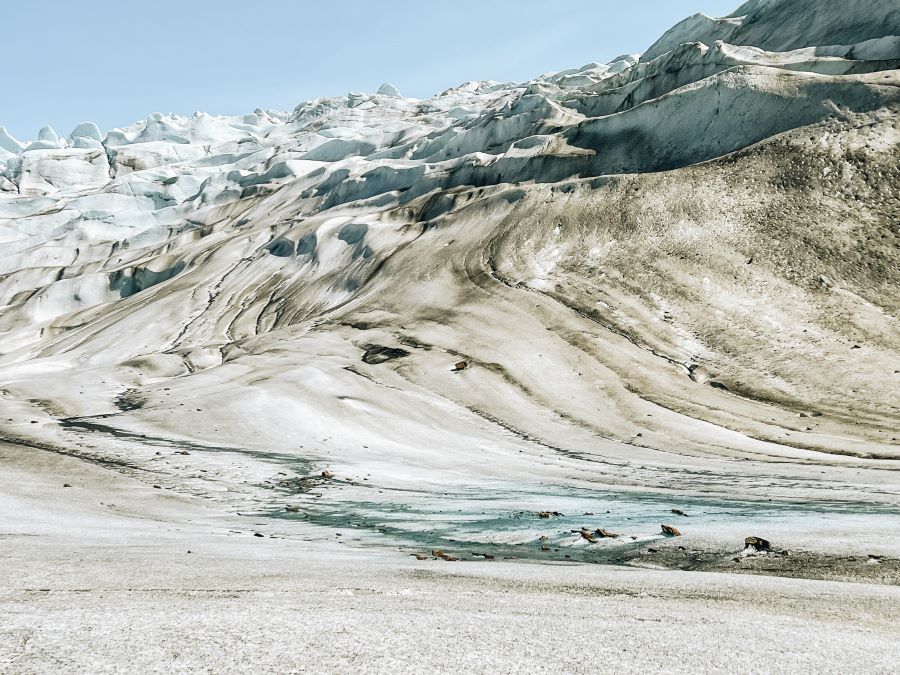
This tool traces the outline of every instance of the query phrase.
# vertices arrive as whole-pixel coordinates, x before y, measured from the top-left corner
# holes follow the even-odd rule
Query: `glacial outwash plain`
[[[234,117],[156,115],[108,133],[87,122],[64,137],[45,127],[34,141],[18,141],[0,127],[0,672],[660,672],[897,673],[900,654],[900,8],[895,0],[751,0],[727,18],[696,15],[675,26],[647,51],[517,83],[469,82],[425,100],[406,98],[394,86]]]

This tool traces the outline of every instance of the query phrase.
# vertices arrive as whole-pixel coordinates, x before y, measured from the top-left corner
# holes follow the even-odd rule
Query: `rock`
[[[459,561],[461,558],[451,556],[440,549],[432,549],[432,555],[435,559],[439,559],[447,561]]]
[[[365,352],[362,358],[363,362],[370,365],[378,365],[393,360],[410,356],[409,352],[403,349],[386,347],[381,345],[364,345]]]
[[[539,518],[544,519],[548,519],[551,517],[561,517],[564,515],[555,511],[543,511],[538,513]]]
[[[745,539],[745,548],[751,548],[757,551],[767,551],[771,550],[770,541],[758,537],[752,536]]]
[[[327,480],[334,478],[334,474],[328,470],[324,470],[321,474],[321,477]]]
[[[285,511],[293,513],[296,513],[300,511],[300,508],[296,506],[290,506],[290,505],[285,507]]]
[[[685,517],[688,517],[688,513],[687,515],[683,510],[675,508],[673,508],[672,510],[671,508],[671,513]]]
[[[161,489],[163,488],[159,485],[153,485],[152,487],[155,489]]]
[[[611,532],[602,528],[598,528],[593,532],[597,535],[604,538],[617,538],[621,536],[620,534]]]
[[[410,554],[415,558],[420,561],[428,560],[429,556],[422,554]]]
[[[670,525],[662,524],[661,526],[662,534],[669,536],[683,536],[679,529]]]
[[[70,488],[72,487],[71,484],[67,483],[64,483],[63,486],[65,488]]]
[[[470,366],[467,361],[460,361],[455,364],[451,372],[458,372],[466,369]]]
[[[261,538],[265,536],[261,533],[257,532],[255,534],[254,532],[254,537],[258,537]]]

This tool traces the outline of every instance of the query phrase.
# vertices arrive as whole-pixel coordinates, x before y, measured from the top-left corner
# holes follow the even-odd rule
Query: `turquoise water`
[[[487,553],[495,557],[556,559],[614,563],[631,549],[645,547],[655,539],[662,539],[660,524],[674,525],[687,535],[694,529],[722,526],[735,531],[735,546],[739,549],[745,536],[760,535],[766,524],[781,524],[799,518],[821,527],[829,521],[837,527],[875,518],[895,520],[900,526],[900,509],[859,503],[786,503],[675,496],[666,494],[603,491],[548,485],[504,486],[440,493],[397,491],[377,495],[377,500],[343,499],[339,493],[318,498],[306,495],[286,500],[300,510],[296,513],[284,511],[270,512],[269,516],[298,520],[340,531],[347,541],[393,546],[424,554],[435,548],[468,559],[474,553]],[[614,539],[599,538],[595,544],[585,540],[579,535],[582,527],[592,531],[600,528],[622,535]],[[542,518],[537,513],[551,510],[564,515]],[[353,493],[376,492],[373,488],[364,488]],[[672,509],[682,510],[686,515],[673,514]]]

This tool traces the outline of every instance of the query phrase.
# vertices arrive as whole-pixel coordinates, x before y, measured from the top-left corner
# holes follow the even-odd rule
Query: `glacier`
[[[514,83],[471,81],[426,99],[407,98],[394,86],[303,102],[291,112],[261,109],[242,116],[152,114],[146,119],[105,133],[88,121],[63,136],[45,126],[32,141],[19,141],[0,127],[0,395],[4,441],[53,448],[155,475],[171,489],[207,498],[230,512],[271,507],[277,476],[317,469],[366,478],[329,488],[320,501],[323,519],[363,503],[389,504],[414,492],[425,501],[470,490],[496,490],[509,500],[572,499],[569,490],[634,491],[716,500],[840,502],[886,510],[900,506],[894,467],[900,456],[898,289],[900,18],[893,2],[823,3],[753,0],[721,20],[698,15],[674,27],[647,51]],[[814,531],[796,517],[768,523],[803,542],[844,526],[837,516]],[[159,447],[195,446],[190,470],[159,454]],[[712,517],[695,530],[719,537],[728,524]],[[651,541],[659,526],[647,523],[633,533],[636,541]],[[887,521],[880,514],[867,522],[873,542]],[[532,532],[495,535],[507,544]]]
[[[235,116],[159,114],[108,132],[89,122],[19,140],[0,127],[0,537],[0,670],[101,672],[174,669],[259,672],[432,670],[649,672],[742,670],[890,672],[897,664],[900,492],[900,9],[890,0],[750,0],[727,17],[691,16],[644,51],[516,82],[470,81],[425,99],[406,97],[395,85]]]

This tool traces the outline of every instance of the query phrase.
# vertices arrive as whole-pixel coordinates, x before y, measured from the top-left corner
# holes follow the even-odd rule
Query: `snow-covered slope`
[[[752,1],[726,19],[693,18],[673,29],[647,52],[514,84],[471,82],[424,100],[405,98],[394,87],[303,103],[290,113],[260,109],[243,117],[155,115],[106,135],[87,123],[62,140],[49,128],[26,144],[0,130],[0,399],[4,437],[62,448],[154,472],[174,487],[241,500],[267,498],[253,491],[290,460],[326,464],[385,488],[445,492],[448,486],[510,480],[790,498],[828,496],[896,503],[900,387],[898,110],[900,106],[900,23],[894,2]],[[199,450],[189,466],[159,459],[147,441],[193,440]]]

